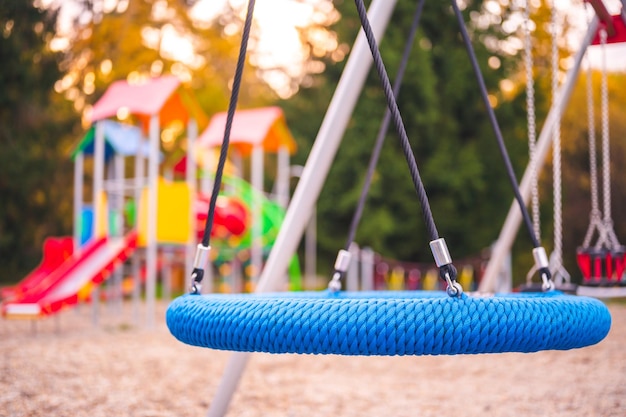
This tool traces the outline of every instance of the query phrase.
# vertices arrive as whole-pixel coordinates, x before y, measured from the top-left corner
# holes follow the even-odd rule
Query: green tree
[[[41,243],[46,236],[68,233],[71,227],[71,165],[60,162],[67,159],[66,152],[78,116],[71,110],[71,104],[54,94],[53,87],[60,76],[59,66],[60,54],[50,51],[49,42],[54,37],[57,13],[54,9],[43,10],[36,7],[33,1],[17,1],[4,4],[0,11],[0,59],[3,65],[0,77],[0,165],[0,260],[4,268],[0,280],[4,282],[15,280],[35,265],[40,256]]]
[[[62,68],[65,74],[58,86],[67,99],[74,101],[78,110],[82,111],[97,100],[114,80],[159,76],[163,74],[174,74],[192,89],[202,108],[209,114],[226,109],[230,95],[229,84],[236,62],[240,39],[239,31],[227,37],[224,32],[225,21],[195,22],[190,16],[187,2],[177,0],[161,1],[156,0],[144,1],[118,2],[116,7],[102,11],[100,2],[85,0],[81,2],[81,10],[75,18],[74,31],[67,35],[69,42]],[[241,94],[242,106],[251,106],[267,103],[276,97],[264,81],[257,77],[253,68],[248,64]]]
[[[495,240],[511,200],[512,195],[470,64],[461,40],[455,17],[447,5],[426,4],[419,33],[399,98],[399,104],[431,204],[440,235],[446,238],[455,258],[477,254]],[[420,208],[394,131],[390,131],[377,170],[357,238],[360,244],[370,246],[387,256],[405,260],[431,261]],[[385,103],[377,75],[371,72],[319,201],[319,244],[325,266],[330,268],[335,252],[342,246],[357,199],[375,136],[385,110]],[[516,130],[525,119],[523,108],[500,93],[499,82],[517,68],[517,56],[500,48],[500,43],[511,35],[500,27],[503,10],[495,13],[483,9],[483,1],[469,2],[464,12],[473,40],[475,50],[518,173],[524,165],[527,151]],[[297,123],[293,129],[303,143],[315,137],[323,112],[314,110],[312,103],[328,102],[343,65],[328,64],[326,71],[311,88],[304,89],[293,99],[285,103],[289,121],[309,119],[303,124]],[[393,76],[405,43],[415,2],[399,1],[380,47],[389,72]],[[334,28],[342,44],[352,42],[360,26],[352,1],[335,3],[343,18]],[[488,16],[488,24],[480,26],[475,19],[483,14]]]

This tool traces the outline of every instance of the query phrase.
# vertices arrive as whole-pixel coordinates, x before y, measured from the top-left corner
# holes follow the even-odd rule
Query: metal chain
[[[603,209],[604,217],[603,221],[606,237],[613,248],[617,249],[620,245],[614,232],[613,223],[611,212],[610,161],[609,124],[608,97],[608,86],[606,62],[606,51],[607,33],[605,27],[600,30],[600,37],[602,52],[602,67],[601,90],[602,133],[603,183]]]
[[[590,222],[582,245],[583,248],[589,248],[595,229],[599,232],[602,228],[602,216],[599,207],[599,197],[598,192],[596,146],[595,117],[591,63],[587,58],[587,78],[586,87],[587,99],[588,121],[589,160],[590,168],[590,182],[591,204]]]
[[[553,274],[555,281],[569,281],[569,274],[565,270],[562,263],[563,240],[562,219],[562,175],[561,162],[562,158],[561,153],[561,126],[560,121],[561,115],[560,113],[553,131],[553,208],[554,246],[553,251],[550,257],[550,268]],[[559,62],[558,39],[558,11],[554,0],[551,9],[551,36],[552,46],[551,53],[552,81],[551,85],[553,103],[556,99],[559,85]]]
[[[528,138],[529,158],[533,165],[531,181],[531,205],[533,225],[535,234],[540,241],[541,238],[540,215],[538,181],[534,156],[536,144],[536,127],[535,96],[533,67],[534,65],[532,51],[532,43],[530,27],[530,2],[527,0],[525,4],[524,17],[525,66],[526,72],[526,94],[527,116]]]

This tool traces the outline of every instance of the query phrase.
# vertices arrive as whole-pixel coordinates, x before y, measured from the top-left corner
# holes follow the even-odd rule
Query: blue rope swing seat
[[[567,350],[596,344],[609,333],[611,318],[607,307],[597,299],[567,295],[553,290],[548,259],[535,233],[518,185],[463,19],[456,0],[452,4],[465,43],[514,193],[533,244],[533,255],[545,292],[502,295],[486,297],[468,296],[456,281],[456,271],[444,240],[439,235],[405,128],[362,0],[354,0],[387,99],[389,114],[399,136],[423,213],[431,249],[441,277],[447,282],[447,292],[340,292],[340,280],[349,266],[348,250],[359,218],[366,193],[362,193],[346,246],[339,254],[329,290],[323,292],[199,295],[200,286],[209,257],[209,239],[216,199],[219,192],[229,144],[230,130],[234,116],[254,5],[254,0],[249,0],[241,47],[234,80],[224,136],[203,238],[197,249],[192,276],[192,293],[176,299],[168,308],[166,320],[171,333],[184,343],[207,348],[247,352],[359,355],[426,355],[516,352],[535,352],[541,350]],[[373,152],[367,175],[372,175],[378,152]],[[385,126],[376,143],[381,144],[386,132]],[[306,180],[301,180],[297,189],[306,189]],[[415,22],[421,12],[422,0],[415,15]],[[290,229],[284,225],[281,234]]]
[[[567,350],[596,344],[608,334],[612,319],[606,306],[596,299],[566,295],[559,292],[511,294],[488,297],[450,297],[444,292],[323,292],[218,295],[185,295],[175,300],[169,307],[166,317],[168,327],[176,338],[187,344],[214,349],[250,352],[354,355],[428,355],[515,352],[534,352],[542,350]]]

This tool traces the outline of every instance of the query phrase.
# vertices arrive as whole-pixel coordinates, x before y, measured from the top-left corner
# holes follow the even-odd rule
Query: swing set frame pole
[[[358,35],[312,148],[277,237],[256,288],[256,292],[269,292],[281,290],[288,265],[301,239],[312,213],[324,183],[373,61],[365,35],[361,29]],[[221,417],[225,415],[233,395],[242,376],[250,356],[249,352],[235,352],[230,357],[206,417]],[[385,31],[397,0],[372,0],[368,14],[375,37],[380,40]]]
[[[536,145],[534,156],[527,166],[520,184],[520,192],[527,205],[530,197],[533,176],[539,174],[545,162],[548,151],[552,142],[552,133],[556,124],[560,120],[562,113],[568,102],[578,77],[583,58],[597,31],[599,23],[598,17],[594,15],[575,57],[574,65],[569,71],[564,84],[559,91],[551,107]],[[505,258],[510,251],[522,220],[520,209],[515,200],[510,208],[499,236],[495,244],[489,261],[479,287],[479,292],[494,292],[497,279]]]

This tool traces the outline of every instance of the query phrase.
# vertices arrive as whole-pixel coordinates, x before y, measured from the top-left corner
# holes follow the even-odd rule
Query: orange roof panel
[[[266,152],[277,152],[281,146],[286,146],[290,154],[295,153],[297,146],[287,126],[282,109],[278,107],[265,107],[256,109],[240,110],[236,111],[231,129],[230,144],[244,155],[248,155],[255,146],[261,145]],[[222,145],[227,116],[226,111],[214,115],[205,131],[199,136],[198,143],[200,147],[214,147]]]
[[[125,80],[120,80],[112,83],[101,98],[94,104],[91,116],[92,122],[117,116],[119,110],[125,108],[131,114],[137,117],[141,122],[143,129],[147,130],[150,117],[159,114],[160,126],[166,126],[176,119],[186,123],[192,113],[199,123],[203,125],[204,115],[198,106],[190,105],[188,96],[182,97],[181,81],[176,77],[171,75],[131,83]]]

